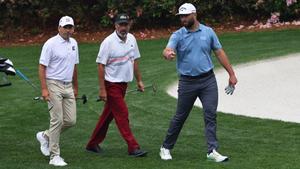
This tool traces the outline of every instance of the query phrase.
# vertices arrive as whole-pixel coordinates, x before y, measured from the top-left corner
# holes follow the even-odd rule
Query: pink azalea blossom
[[[286,0],[287,6],[289,6],[295,3],[297,3],[297,0]]]

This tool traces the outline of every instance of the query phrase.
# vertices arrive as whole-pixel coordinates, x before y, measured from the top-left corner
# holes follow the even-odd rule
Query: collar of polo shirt
[[[127,37],[125,42],[118,36],[116,30],[114,33],[116,37],[116,39],[117,39],[119,43],[127,43],[128,39],[129,38]],[[126,35],[128,36],[128,34]]]
[[[60,42],[62,43],[67,42],[71,41],[70,40],[66,40],[61,37],[61,35],[57,34],[58,37]]]
[[[193,32],[196,32],[203,30],[202,29],[202,27],[200,23],[199,24],[199,25],[196,31]],[[187,33],[193,33],[187,29],[185,28],[187,27],[184,27],[184,31]]]

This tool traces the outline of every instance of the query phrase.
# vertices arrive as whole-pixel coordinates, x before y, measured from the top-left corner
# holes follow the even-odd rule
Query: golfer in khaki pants
[[[64,166],[68,164],[60,156],[60,148],[59,146],[60,134],[67,129],[75,125],[76,121],[76,97],[78,92],[77,75],[77,68],[76,66],[79,62],[78,46],[76,40],[70,37],[74,31],[74,22],[72,18],[68,16],[65,16],[60,19],[58,28],[59,34],[49,39],[44,45],[40,57],[39,74],[41,85],[43,98],[48,101],[48,107],[50,115],[50,125],[49,129],[45,131],[41,131],[36,134],[36,139],[41,143],[40,149],[43,155],[50,156],[50,165],[59,166]]]

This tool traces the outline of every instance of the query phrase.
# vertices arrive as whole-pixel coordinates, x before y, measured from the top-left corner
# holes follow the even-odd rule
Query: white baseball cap
[[[59,26],[63,27],[67,25],[71,25],[74,26],[74,20],[69,16],[63,16],[59,21]]]
[[[185,3],[179,7],[178,12],[176,15],[185,15],[189,14],[196,13],[196,9],[194,5],[190,3]]]

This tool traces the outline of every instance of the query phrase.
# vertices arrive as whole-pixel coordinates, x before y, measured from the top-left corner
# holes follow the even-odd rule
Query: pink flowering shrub
[[[297,0],[286,0],[287,6],[289,6],[295,3],[297,3]]]

